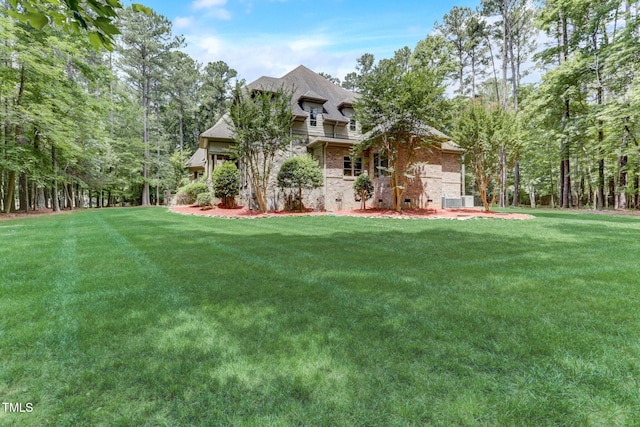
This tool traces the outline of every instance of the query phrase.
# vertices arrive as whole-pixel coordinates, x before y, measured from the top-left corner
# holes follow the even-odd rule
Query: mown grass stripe
[[[0,279],[16,279],[9,285],[0,282],[0,289],[26,291],[0,303],[15,318],[3,322],[1,357],[12,362],[0,367],[0,394],[31,398],[41,390],[50,390],[29,422],[34,425],[388,425],[628,425],[639,424],[640,332],[638,285],[639,266],[630,255],[640,250],[640,242],[628,236],[640,230],[637,219],[542,212],[534,221],[396,221],[381,219],[314,217],[239,221],[178,216],[159,209],[111,209],[81,212],[59,218],[19,220],[11,244],[0,250]],[[69,347],[74,369],[63,382],[54,367],[69,368],[37,341],[53,329],[48,309],[55,291],[53,272],[61,261],[57,245],[69,236],[69,218],[73,218],[76,278],[66,303],[67,313],[77,319],[77,351]],[[45,365],[51,374],[45,379],[32,367]],[[22,273],[2,271],[4,265]]]

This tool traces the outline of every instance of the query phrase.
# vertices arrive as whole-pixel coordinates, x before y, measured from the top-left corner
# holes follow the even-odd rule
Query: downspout
[[[323,197],[324,197],[325,210],[326,212],[327,200],[327,150],[328,142],[325,142],[325,143],[323,147],[323,158],[324,180],[324,193]]]

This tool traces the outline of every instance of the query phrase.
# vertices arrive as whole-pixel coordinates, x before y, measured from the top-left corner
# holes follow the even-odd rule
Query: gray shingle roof
[[[206,162],[206,153],[207,153],[206,149],[200,148],[196,150],[196,151],[187,162],[186,167],[204,167]]]
[[[293,115],[299,118],[306,119],[309,113],[303,110],[301,103],[303,99],[314,101],[322,104],[323,108],[322,112],[324,121],[332,122],[348,123],[350,119],[342,113],[341,109],[346,106],[351,107],[358,95],[335,84],[304,66],[301,65],[281,78],[263,76],[246,86],[248,90],[263,90],[274,91],[284,87],[294,91],[291,102]],[[227,123],[228,115],[225,115],[212,127],[200,135],[200,147],[204,149],[207,138],[212,139],[233,141],[233,131]]]
[[[233,132],[231,128],[227,123],[229,116],[228,114],[225,114],[215,125],[201,134],[199,138],[199,148],[206,148],[206,138],[226,141],[233,141]]]
[[[356,93],[347,90],[335,84],[306,67],[302,65],[280,78],[262,77],[246,86],[251,90],[276,90],[283,87],[294,91],[292,98],[292,108],[294,115],[305,117],[309,114],[301,108],[300,104],[303,99],[309,99],[323,104],[323,121],[332,121],[348,123],[349,119],[341,111],[342,106],[352,104],[357,97]]]

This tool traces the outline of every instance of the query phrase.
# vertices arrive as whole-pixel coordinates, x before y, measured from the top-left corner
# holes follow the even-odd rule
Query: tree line
[[[527,0],[483,0],[477,10],[454,6],[414,48],[400,48],[393,57],[378,61],[369,52],[357,59],[355,70],[341,81],[324,73],[324,77],[362,95],[356,105],[358,118],[366,130],[384,130],[376,141],[367,141],[356,150],[374,147],[387,152],[395,199],[401,200],[405,179],[411,177],[410,165],[403,171],[393,165],[400,152],[443,140],[432,128],[443,130],[465,149],[465,193],[481,195],[485,206],[527,203],[565,207],[640,208],[640,146],[638,139],[640,23],[637,1],[612,1],[546,0],[538,4]],[[197,146],[198,135],[229,110],[237,73],[222,61],[201,65],[181,51],[185,40],[172,34],[170,21],[143,6],[123,8],[114,0],[118,13],[88,26],[89,35],[57,25],[42,25],[41,13],[23,6],[39,2],[16,1],[3,4],[0,15],[1,132],[0,137],[0,207],[3,212],[49,207],[55,209],[82,205],[86,200],[93,206],[160,203],[165,192],[175,190],[184,180],[184,162]],[[525,83],[528,73],[540,73],[538,81]],[[100,45],[114,51],[95,50]]]
[[[68,12],[68,4],[55,9],[49,2],[23,2],[0,4],[0,118],[0,210],[4,212],[25,211],[46,208],[57,210],[83,206],[146,205],[161,203],[166,192],[174,190],[186,180],[184,164],[197,147],[199,134],[218,120],[228,107],[228,95],[238,73],[222,61],[200,64],[182,51],[184,39],[172,35],[171,21],[150,9],[139,6],[106,10],[106,18],[96,21],[108,30],[71,31],[53,21]],[[82,10],[71,15],[82,17],[80,11],[97,20],[96,13]]]
[[[385,102],[397,112],[399,107],[415,112],[429,103],[438,107],[429,114],[419,116],[420,121],[443,130],[465,149],[464,164],[467,168],[465,193],[481,195],[486,208],[494,202],[500,206],[527,204],[557,207],[640,208],[640,145],[638,141],[638,118],[640,110],[640,20],[637,1],[611,1],[547,0],[537,3],[526,0],[483,0],[479,8],[454,7],[434,26],[435,30],[412,49],[406,47],[397,51],[393,58],[376,61],[372,54],[364,54],[357,60],[356,71],[347,75],[342,82],[326,73],[326,78],[363,95],[359,111],[360,117],[371,129],[378,123],[371,113]],[[425,70],[431,76],[422,87],[400,81]],[[524,83],[530,73],[541,74],[533,83]],[[392,87],[396,99],[382,100],[390,94],[383,90]],[[443,86],[449,95],[442,100]],[[421,144],[428,146],[430,142],[427,137]],[[421,91],[423,102],[415,98]]]

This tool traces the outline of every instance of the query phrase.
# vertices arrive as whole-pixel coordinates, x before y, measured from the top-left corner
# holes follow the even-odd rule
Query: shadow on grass
[[[26,364],[13,363],[2,380],[11,387],[39,388],[41,419],[59,416],[88,423],[227,424],[396,425],[439,423],[450,424],[516,424],[581,423],[596,411],[603,418],[621,416],[632,423],[639,400],[629,387],[629,377],[639,373],[637,350],[628,344],[638,337],[637,304],[633,287],[620,282],[614,291],[602,293],[612,285],[597,278],[597,267],[584,261],[602,254],[584,249],[591,236],[581,227],[575,241],[561,241],[544,225],[513,226],[520,234],[501,235],[502,226],[490,221],[457,223],[329,218],[279,218],[256,221],[235,221],[177,217],[145,212],[145,217],[127,214],[80,217],[75,243],[78,277],[64,308],[77,327],[47,321],[46,315],[28,343],[13,337],[7,347],[17,354],[32,354]],[[15,326],[30,316],[16,308]],[[43,366],[41,374],[29,376],[30,365]],[[61,227],[60,236],[70,233]]]

